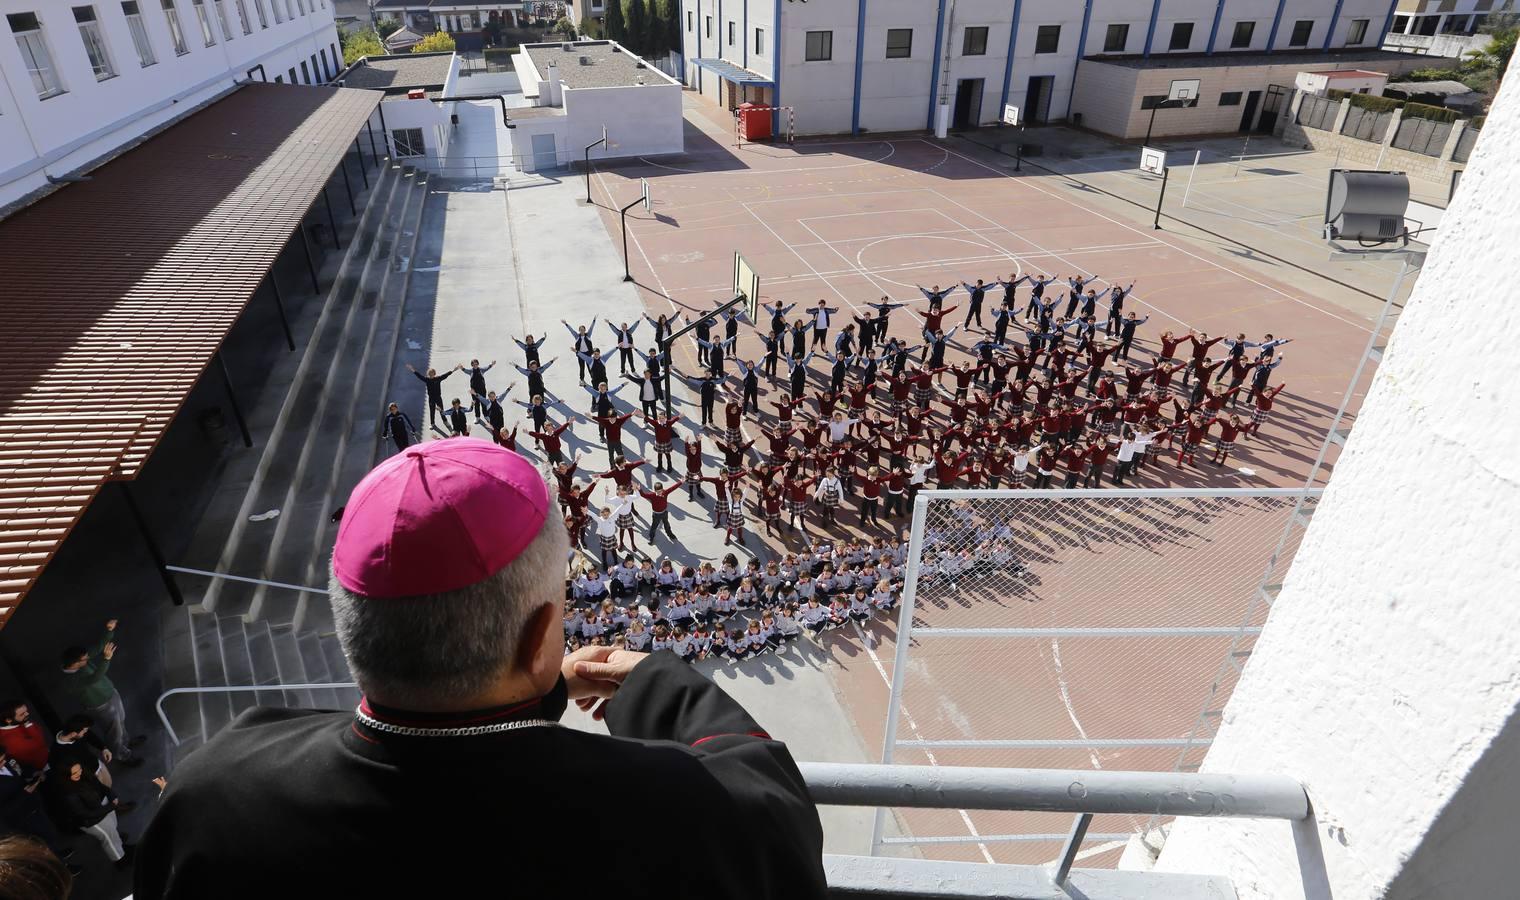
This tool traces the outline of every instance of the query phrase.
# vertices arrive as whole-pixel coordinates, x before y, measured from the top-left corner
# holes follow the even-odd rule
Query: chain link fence
[[[1280,489],[925,492],[916,507],[895,653],[883,761],[928,765],[1172,771],[1196,769],[1212,738],[1210,724],[1234,687],[1320,492]],[[885,813],[877,824],[877,848],[909,845],[926,857],[1037,864],[1056,858],[1071,824],[1069,817],[1051,812],[899,812],[898,836],[886,837]],[[1135,817],[1099,816],[1091,826],[1083,865],[1113,865],[1129,836],[1159,824]]]

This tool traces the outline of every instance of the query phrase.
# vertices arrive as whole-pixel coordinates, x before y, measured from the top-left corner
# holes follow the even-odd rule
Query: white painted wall
[[[1471,292],[1472,272],[1497,285],[1519,278],[1520,181],[1514,178],[1520,135],[1520,91],[1510,82],[1496,101],[1461,186],[1382,361],[1351,436],[1203,767],[1205,771],[1281,772],[1305,783],[1318,823],[1295,836],[1284,824],[1197,819],[1178,821],[1158,861],[1161,870],[1227,873],[1244,899],[1515,897],[1512,873],[1520,783],[1512,774],[1520,748],[1520,603],[1520,534],[1512,512],[1520,503],[1520,419],[1520,361],[1503,342],[1520,327],[1520,310],[1501,292]],[[1304,863],[1323,853],[1323,881]]]
[[[1381,96],[1389,77],[1384,73],[1369,73],[1362,75],[1354,75],[1344,74],[1333,77],[1327,73],[1301,72],[1296,76],[1294,86],[1307,93],[1324,96],[1327,90],[1332,89],[1356,93],[1361,92]]]
[[[781,29],[774,27],[774,0],[683,0],[683,53],[688,59],[719,56],[767,75],[769,60],[758,61],[728,48],[726,22],[747,15],[749,39],[756,24],[766,28],[768,44],[780,37],[780,104],[795,107],[799,133],[836,133],[850,131],[855,97],[855,49],[860,0],[781,2]],[[935,34],[940,5],[936,0],[864,0],[866,13],[861,74],[860,125],[864,131],[927,128],[936,55]],[[1090,0],[1092,10],[1085,47],[1079,48],[1085,4],[1076,0],[1022,0],[1006,101],[1027,109],[1029,78],[1051,76],[1050,118],[1066,118],[1078,56],[1103,54],[1109,24],[1129,24],[1125,53],[1138,54],[1144,49],[1152,4],[1139,0]],[[951,68],[945,95],[951,104],[961,79],[985,79],[979,121],[994,122],[1001,115],[1014,3],[1005,0],[944,0],[947,18],[943,42],[950,50]],[[1192,22],[1191,52],[1205,51],[1217,6],[1215,0],[1164,0],[1152,44],[1152,55],[1168,54],[1172,24]],[[1227,51],[1236,21],[1255,21],[1250,49],[1266,50],[1277,0],[1228,0],[1219,27],[1215,51]],[[1317,21],[1309,46],[1321,47],[1335,6],[1325,0],[1287,0],[1276,47],[1284,50],[1296,18]],[[1388,0],[1344,0],[1337,40],[1342,40],[1351,18],[1370,18],[1369,47],[1376,41],[1388,12]],[[884,59],[888,28],[914,28],[913,53],[910,59]],[[832,61],[805,61],[805,33],[814,30],[834,32]],[[964,28],[989,27],[986,56],[962,56]],[[686,81],[716,103],[721,96],[717,77],[699,74],[688,64]],[[1034,53],[1041,25],[1061,27],[1055,53]],[[712,38],[705,36],[706,17],[713,17]]]
[[[216,44],[206,47],[190,0],[175,0],[189,52],[176,56],[160,0],[138,0],[156,63],[142,68],[119,0],[94,0],[95,11],[117,76],[99,82],[94,76],[71,10],[73,4],[38,0],[0,0],[0,143],[0,207],[46,185],[46,174],[62,175],[100,157],[250,77],[247,70],[262,63],[269,81],[299,66],[326,51],[329,71],[335,73],[333,54],[341,52],[329,0],[301,0],[307,12],[289,18],[277,23],[268,5],[275,0],[243,0],[253,33],[243,35],[235,0],[223,0],[232,37],[224,34],[212,0],[206,0]],[[36,12],[42,22],[44,37],[67,92],[39,101],[4,15],[18,12]],[[260,26],[256,3],[265,5],[267,27]]]

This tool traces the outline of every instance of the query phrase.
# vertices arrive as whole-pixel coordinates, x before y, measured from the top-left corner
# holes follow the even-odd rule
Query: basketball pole
[[[1170,167],[1163,166],[1163,180],[1160,187],[1155,213],[1155,218],[1153,222],[1153,230],[1161,230],[1159,222],[1170,169]]]
[[[634,280],[631,274],[628,249],[626,215],[629,210],[646,201],[643,196],[620,209],[620,218],[622,234],[623,254],[625,262],[625,274],[622,280],[627,283]]]

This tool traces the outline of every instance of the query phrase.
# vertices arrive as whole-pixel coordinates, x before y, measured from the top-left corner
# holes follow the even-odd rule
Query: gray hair
[[[542,605],[557,605],[569,538],[562,522],[550,514],[531,543],[507,567],[478,583],[454,591],[400,598],[369,599],[348,590],[330,575],[329,592],[338,637],[357,682],[364,691],[374,693],[392,704],[424,709],[431,703],[479,694],[512,667],[527,621]]]

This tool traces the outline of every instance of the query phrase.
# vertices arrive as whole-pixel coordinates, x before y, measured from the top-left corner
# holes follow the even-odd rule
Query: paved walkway
[[[549,339],[540,352],[543,360],[558,359],[545,376],[546,388],[558,398],[550,413],[553,421],[588,413],[590,395],[578,382],[570,336],[560,320],[583,325],[596,318],[596,339],[603,348],[614,344],[607,322],[642,322],[643,308],[633,285],[621,282],[623,265],[595,210],[583,204],[583,181],[571,176],[514,175],[504,179],[508,190],[492,189],[484,182],[434,180],[434,189],[446,203],[435,285],[418,279],[419,290],[436,292],[430,336],[407,335],[421,346],[406,359],[421,370],[426,364],[442,370],[473,358],[498,362],[486,380],[498,392],[516,380],[512,400],[526,399],[526,381],[512,366],[524,364],[522,352],[511,340],[528,334]],[[736,665],[705,663],[701,669],[738,699],[772,735],[787,742],[798,759],[826,761],[867,761],[877,752],[866,748],[837,695],[829,649],[804,638],[785,652]],[[684,490],[672,496],[671,520],[676,540],[659,535],[652,551],[642,532],[638,548],[679,562],[722,559],[723,533],[711,527],[711,499],[689,502]],[[830,852],[868,853],[871,810],[827,808],[821,810]],[[581,479],[604,471],[608,455],[596,438],[595,423],[579,423],[567,433],[566,452],[583,452]],[[651,435],[637,416],[625,427],[624,446],[631,457],[653,452]],[[518,445],[526,457],[547,464],[526,435],[532,424],[523,419]],[[469,397],[462,372],[445,382],[445,399]],[[618,398],[619,411],[637,410],[636,386],[630,383]],[[676,411],[695,413],[692,397],[676,383]],[[651,471],[652,463],[636,472],[640,485],[671,479]],[[572,708],[566,723],[594,730],[600,727]],[[635,332],[640,346],[647,349],[653,336],[647,321]],[[430,276],[431,257],[420,248],[418,276]],[[708,471],[719,464],[708,440]],[[472,438],[485,439],[484,427],[473,426]],[[420,394],[421,386],[406,384],[400,390]],[[682,422],[677,434],[690,433],[690,423]],[[435,236],[424,235],[424,245],[431,246]],[[608,374],[617,372],[614,353]]]

